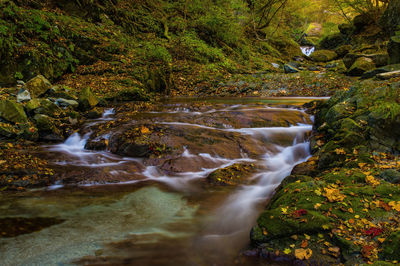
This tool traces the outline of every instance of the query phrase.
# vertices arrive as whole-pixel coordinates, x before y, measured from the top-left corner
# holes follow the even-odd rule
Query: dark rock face
[[[7,100],[4,100],[0,101],[0,117],[8,121],[15,123],[25,123],[29,120],[28,119],[24,111],[24,109],[22,105],[12,101]]]
[[[391,38],[388,45],[389,62],[391,64],[396,64],[400,63],[400,36],[398,35],[392,37]]]

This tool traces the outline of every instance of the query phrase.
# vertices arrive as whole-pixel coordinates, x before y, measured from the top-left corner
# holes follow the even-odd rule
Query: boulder
[[[31,100],[31,96],[29,91],[24,89],[22,89],[18,92],[17,97],[17,101],[18,103],[22,102],[29,101]]]
[[[38,114],[37,113],[34,117],[35,123],[39,131],[43,131],[50,132],[54,131],[55,127],[55,126],[54,122],[52,118],[46,115]]]
[[[300,70],[288,64],[286,64],[285,63],[284,68],[285,73],[296,73],[300,71]]]
[[[333,60],[338,56],[335,51],[329,50],[318,50],[314,52],[310,57],[313,61],[318,62],[328,62]]]
[[[375,68],[376,67],[372,59],[370,58],[365,57],[361,57],[357,59],[348,71],[347,74],[351,76],[360,76],[364,74],[366,72]]]
[[[26,108],[27,113],[30,113],[35,110],[39,108],[40,106],[40,99],[34,99],[30,100],[25,106],[25,110]]]
[[[43,76],[42,75],[38,75],[30,80],[25,84],[25,89],[29,91],[30,92],[32,97],[38,97],[42,95],[48,91],[52,86],[50,82]]]
[[[22,105],[18,103],[11,101],[7,100],[3,100],[1,101],[0,102],[0,117],[8,121],[15,123],[25,123],[29,120],[28,119],[24,111],[24,109]]]
[[[368,14],[362,14],[355,17],[354,16],[353,22],[354,28],[356,32],[360,32],[367,26],[372,22]]]
[[[339,46],[339,47],[335,49],[335,51],[339,57],[343,57],[349,53],[351,51],[352,47],[351,45],[343,45]]]
[[[399,260],[400,258],[400,252],[398,252],[400,249],[400,231],[395,231],[386,239],[382,246],[383,250],[382,252],[382,256],[384,259],[391,260]]]
[[[62,98],[58,98],[55,103],[57,105],[61,107],[66,107],[70,106],[75,109],[78,108],[79,104],[78,102],[74,100],[70,100]]]
[[[354,25],[353,25],[349,23],[344,23],[339,25],[338,24],[338,28],[341,34],[348,36],[352,34],[353,33],[355,29]]]
[[[3,138],[13,138],[17,136],[18,130],[15,129],[11,124],[5,123],[0,122],[0,139]]]
[[[391,37],[391,38],[388,45],[389,62],[389,64],[396,64],[400,63],[400,35],[398,35]]]
[[[362,57],[371,59],[376,66],[379,67],[387,65],[389,61],[389,55],[386,53],[365,54],[360,54],[348,53],[343,59],[343,61],[347,69],[351,68],[356,61],[357,59]]]
[[[90,88],[86,88],[82,90],[79,96],[79,108],[82,110],[88,110],[96,106],[99,102],[98,98],[91,92]]]
[[[345,44],[347,41],[347,40],[346,36],[340,33],[336,33],[338,34],[329,35],[320,41],[319,46],[320,48],[325,49],[334,49],[341,45]]]
[[[52,117],[59,117],[63,110],[54,103],[48,99],[41,99],[40,102],[40,107],[34,110],[35,114],[43,114]]]

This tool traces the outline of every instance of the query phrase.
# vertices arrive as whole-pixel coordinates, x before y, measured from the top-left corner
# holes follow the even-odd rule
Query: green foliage
[[[180,54],[186,58],[200,63],[217,62],[224,61],[225,57],[221,49],[215,48],[209,45],[205,42],[199,38],[195,32],[188,32],[179,40],[181,47],[178,47],[184,52]]]
[[[144,45],[145,55],[145,59],[152,62],[157,61],[161,61],[165,63],[169,63],[172,62],[172,57],[168,50],[163,46],[151,43],[147,43]]]

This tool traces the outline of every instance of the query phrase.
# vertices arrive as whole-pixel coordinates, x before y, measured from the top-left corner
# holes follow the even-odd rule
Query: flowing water
[[[0,219],[24,219],[31,224],[39,217],[48,224],[16,236],[0,238],[0,265],[69,265],[73,264],[108,265],[269,265],[271,263],[239,255],[249,247],[249,232],[270,196],[295,165],[304,161],[309,157],[308,133],[311,129],[312,119],[298,106],[311,99],[277,99],[227,100],[197,101],[196,103],[170,102],[151,110],[141,112],[120,127],[108,131],[99,137],[111,141],[119,131],[151,123],[164,133],[159,137],[176,144],[176,155],[161,163],[162,159],[135,158],[113,154],[110,150],[98,151],[85,150],[85,146],[93,137],[95,127],[120,118],[126,115],[110,109],[99,119],[91,121],[79,132],[72,135],[62,144],[43,147],[43,153],[56,170],[63,173],[63,178],[50,187],[17,193],[3,193],[0,197]],[[210,184],[206,178],[212,171],[239,163],[255,164],[256,169],[242,185],[230,187]],[[205,136],[200,141],[192,136]]]

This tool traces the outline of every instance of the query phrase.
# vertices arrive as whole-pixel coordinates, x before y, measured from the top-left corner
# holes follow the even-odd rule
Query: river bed
[[[78,132],[72,135],[65,143],[43,147],[42,152],[56,170],[63,173],[63,178],[50,187],[17,193],[7,192],[0,195],[0,219],[23,220],[23,226],[33,228],[24,234],[0,238],[0,260],[2,265],[193,265],[271,265],[271,262],[245,257],[240,254],[250,247],[249,233],[257,218],[278,185],[291,171],[295,165],[304,161],[310,156],[307,137],[312,128],[313,119],[300,106],[312,98],[287,98],[253,99],[217,99],[177,100],[164,103],[157,108],[140,112],[126,119],[128,115],[113,109],[107,109],[103,117],[89,122]],[[158,126],[150,130],[158,130],[159,138],[151,141],[161,141],[172,147],[172,155],[149,158],[127,156],[118,149],[86,150],[88,142],[101,138],[109,142],[133,128],[141,128],[146,134],[150,124]],[[244,183],[234,186],[225,186],[211,183],[207,178],[211,173],[219,169],[242,163],[255,165],[254,170]],[[93,137],[99,126],[118,119],[125,123],[117,128],[102,129],[100,136]]]

